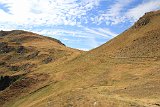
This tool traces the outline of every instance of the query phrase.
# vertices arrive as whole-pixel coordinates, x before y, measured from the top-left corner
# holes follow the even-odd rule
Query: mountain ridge
[[[88,52],[80,52],[73,49],[71,53],[67,58],[63,53],[62,58],[54,62],[51,62],[47,64],[43,64],[29,73],[25,76],[17,81],[9,87],[0,93],[0,104],[6,107],[49,107],[134,107],[159,107],[160,103],[160,77],[160,49],[160,37],[160,24],[158,23],[160,19],[160,11],[151,12],[146,14],[130,28],[118,36],[106,43],[99,47]],[[35,44],[31,45],[41,49],[50,47],[45,47],[45,44],[39,46]],[[151,18],[147,22],[142,18],[147,18]],[[41,41],[35,41],[38,43],[42,43]],[[24,43],[25,47],[29,44]],[[55,49],[59,49],[58,45]],[[64,47],[59,46],[62,49],[64,49]],[[16,93],[20,92],[20,94]]]
[[[0,37],[5,36],[11,36],[21,34],[26,34],[24,33],[29,34],[33,34],[38,36],[36,37],[43,37],[43,35],[41,35],[34,33],[22,30],[18,30],[6,31],[1,30],[0,33]],[[59,40],[54,38],[48,37],[47,36],[44,38],[47,38],[56,42],[60,44],[64,45],[66,44],[64,44]]]
[[[155,12],[151,12],[147,13],[143,16],[130,28],[124,32],[113,39],[109,41],[101,46],[93,50],[93,51],[96,50],[102,51],[101,53],[107,54],[108,57],[128,57],[157,57],[155,56],[159,57],[160,55],[159,50],[158,52],[159,46],[158,41],[159,43],[160,39],[158,35],[160,34],[159,30],[160,26],[157,22],[158,22],[160,14],[160,11],[153,11]],[[147,39],[144,38],[148,38],[155,41],[151,41],[150,40],[150,46],[152,43],[154,44],[156,40],[156,42],[155,47],[156,45],[156,52],[152,54],[154,55],[149,55],[149,54],[145,56],[143,54],[147,53],[148,49],[151,54],[152,50],[151,49],[155,46],[153,45],[147,49],[146,49],[149,45],[149,44],[142,43],[144,40],[147,43],[149,43],[149,41],[146,41]],[[145,22],[146,18],[148,21],[148,19],[151,20],[146,23]],[[137,48],[136,50],[136,48],[134,49],[135,44]],[[145,46],[140,47],[138,46],[143,45]],[[141,53],[141,52],[145,52],[146,53]],[[151,39],[152,37],[153,39]],[[107,52],[106,50],[107,48]],[[138,26],[140,27],[137,27]],[[146,37],[147,36],[149,37]],[[113,47],[115,48],[112,48]],[[155,55],[156,54],[158,55]]]
[[[14,30],[12,31],[0,31],[0,106],[6,102],[8,100],[12,101],[14,98],[26,95],[30,92],[34,91],[41,87],[45,86],[49,81],[50,83],[51,76],[48,74],[44,72],[40,73],[32,73],[41,66],[44,65],[51,63],[65,62],[75,57],[81,53],[82,53],[82,51],[66,47],[63,43],[58,40],[53,38],[47,37],[34,33],[26,31],[18,30]]]

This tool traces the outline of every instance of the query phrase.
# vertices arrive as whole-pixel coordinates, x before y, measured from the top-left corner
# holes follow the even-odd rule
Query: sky
[[[145,13],[151,11],[155,11],[160,9],[160,0],[0,0],[0,30],[25,30],[40,34],[58,39],[63,42],[66,46],[83,50],[90,50],[99,46],[103,44],[109,40],[113,38],[127,29],[131,26]]]

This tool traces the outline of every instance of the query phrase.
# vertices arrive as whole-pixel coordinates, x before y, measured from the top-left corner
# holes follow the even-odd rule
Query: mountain
[[[108,56],[115,57],[159,57],[160,55],[160,50],[159,52],[160,46],[160,24],[158,23],[159,21],[160,11],[154,11],[156,12],[151,12],[147,13],[136,22],[132,27],[121,34],[115,38],[111,40],[102,46],[97,49],[94,50],[97,52],[102,54],[97,54],[99,55],[104,54]]]
[[[0,93],[0,102],[2,106],[7,107],[63,107],[160,107],[160,40],[160,23],[158,23],[160,20],[160,10],[152,12],[147,13],[142,17],[130,28],[111,40],[99,47],[88,52],[82,52],[75,50],[73,51],[76,53],[69,57],[69,60],[64,61],[59,59],[57,62],[51,62],[47,64],[42,64],[29,73],[16,80],[16,81],[7,88]],[[62,48],[65,46],[61,44]],[[41,46],[37,46],[38,49]],[[21,94],[15,94],[16,92]],[[14,94],[11,92],[15,92]]]
[[[2,74],[7,74],[11,73],[12,74],[16,72],[12,72],[13,71],[22,71],[29,72],[31,68],[34,68],[40,65],[45,64],[59,60],[63,60],[65,56],[66,57],[71,56],[75,53],[76,54],[80,53],[80,51],[66,47],[65,45],[58,40],[49,37],[45,37],[41,35],[39,35],[31,32],[16,30],[12,30],[14,31],[0,31],[0,58],[1,64],[0,62],[1,67],[0,72]],[[11,72],[7,72],[7,71],[12,71]]]
[[[35,33],[19,30],[14,30],[12,31],[0,31],[0,92],[0,97],[1,97],[0,101],[1,105],[8,100],[10,100],[17,97],[17,96],[21,96],[21,94],[28,94],[30,90],[38,89],[44,85],[46,81],[49,81],[49,75],[45,72],[32,74],[35,69],[38,69],[40,66],[49,64],[50,63],[58,64],[62,62],[63,63],[66,61],[70,60],[83,52],[81,51],[67,47],[62,43],[59,40],[48,37],[43,36]]]

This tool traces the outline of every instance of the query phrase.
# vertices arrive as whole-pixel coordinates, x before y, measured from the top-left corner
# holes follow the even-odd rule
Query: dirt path
[[[103,95],[101,95],[106,97],[106,96],[108,97],[107,98],[116,100],[124,102],[131,103],[131,106],[136,107],[160,107],[160,101],[153,99],[137,99],[126,97],[123,96],[123,97],[119,95]]]

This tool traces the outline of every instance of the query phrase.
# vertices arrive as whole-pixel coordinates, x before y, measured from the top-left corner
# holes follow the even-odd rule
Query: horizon
[[[124,0],[125,1],[119,0],[63,0],[61,1],[55,0],[2,0],[0,2],[0,13],[1,17],[0,22],[0,30],[24,30],[29,31],[54,38],[59,40],[67,46],[73,48],[84,50],[90,50],[99,46],[105,43],[133,25],[137,20],[147,12],[159,10],[160,8],[160,0],[132,0],[128,1]]]

